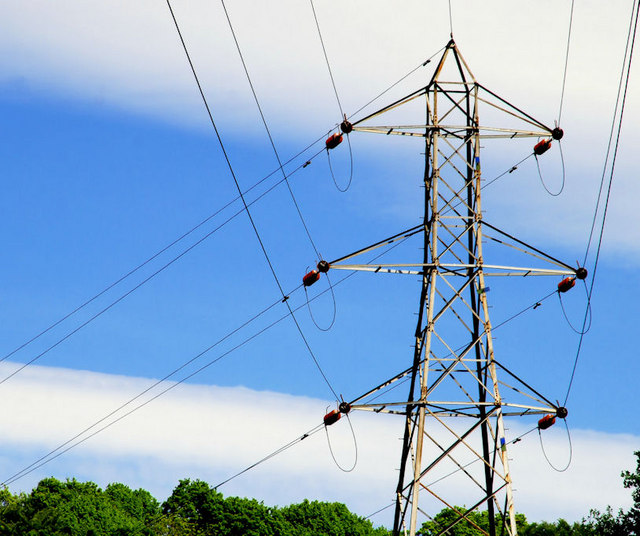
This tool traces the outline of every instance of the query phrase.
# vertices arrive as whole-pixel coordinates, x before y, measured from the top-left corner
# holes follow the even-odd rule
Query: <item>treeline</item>
[[[12,494],[7,488],[0,490],[0,536],[272,536],[390,536],[391,532],[382,527],[374,528],[371,522],[350,512],[344,504],[308,501],[284,507],[269,507],[253,499],[225,497],[203,481],[182,480],[167,500],[161,503],[145,490],[132,490],[124,484],[110,484],[103,490],[93,483],[70,480],[63,482],[48,477],[29,493]],[[516,514],[518,533],[522,536],[640,536],[640,451],[638,451],[636,472],[623,471],[623,486],[631,490],[633,503],[631,510],[614,512],[609,508],[603,513],[593,510],[582,522],[570,524],[561,519],[554,523],[528,523],[524,515]],[[453,509],[444,509],[431,520],[423,524],[419,532],[420,536],[434,536],[450,526],[449,536],[480,536],[490,531],[487,511],[469,513],[464,521],[455,523],[460,517]],[[502,519],[494,519],[497,534],[503,534]]]
[[[83,536],[339,536],[387,536],[387,529],[373,527],[370,522],[350,512],[343,504],[305,501],[301,503],[281,508],[267,506],[253,499],[224,496],[202,481],[182,480],[165,502],[160,503],[146,490],[132,490],[122,483],[110,484],[103,490],[93,483],[73,480],[62,482],[54,478],[43,479],[30,493],[13,494],[7,489],[0,490],[0,536],[55,536],[60,535]]]

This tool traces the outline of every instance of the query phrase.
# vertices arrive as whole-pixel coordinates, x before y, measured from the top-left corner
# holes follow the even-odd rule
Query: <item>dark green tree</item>
[[[451,527],[451,529],[447,532],[448,536],[484,536],[489,530],[489,516],[487,511],[474,511],[467,514],[465,519],[460,520],[461,516],[467,509],[463,507],[455,507],[455,509],[446,508],[434,516],[433,519],[424,523],[418,532],[422,536],[434,536],[441,533],[446,528]],[[523,530],[527,523],[524,515],[520,514],[516,514],[516,524],[519,534]],[[501,517],[495,517],[496,534],[502,534],[503,521]]]
[[[522,532],[522,536],[597,536],[592,527],[584,523],[575,523],[571,525],[565,519],[560,519],[554,523],[543,522],[530,524],[525,527]]]
[[[194,534],[198,536],[287,536],[291,534],[290,530],[281,513],[277,508],[268,507],[253,499],[247,499],[232,497],[225,499],[222,494],[213,489],[206,483],[198,480],[194,481],[187,480],[181,481],[162,507],[163,514],[169,518],[181,521],[193,530]]]
[[[624,487],[632,490],[632,494],[633,504],[629,511],[620,510],[615,514],[610,506],[603,512],[592,510],[589,517],[585,521],[585,525],[589,526],[598,536],[636,536],[640,535],[640,451],[633,452],[637,459],[635,473],[626,470],[621,473]]]
[[[329,536],[386,536],[390,533],[384,528],[374,529],[371,522],[350,512],[344,504],[338,503],[330,503],[304,500],[302,503],[289,506],[281,509],[284,518],[291,526],[291,536],[314,536],[318,535]]]
[[[623,479],[624,488],[632,490],[632,494],[633,504],[629,511],[625,513],[625,527],[629,530],[628,534],[640,535],[640,450],[633,453],[637,459],[635,472],[623,471],[621,475]]]
[[[92,482],[82,483],[72,479],[62,483],[53,477],[41,481],[31,493],[12,496],[8,490],[3,490],[0,499],[0,526],[2,535],[39,536],[61,535],[82,536],[152,536],[152,526],[159,514],[159,504],[149,493],[143,490],[133,491],[121,484],[110,485],[105,492]]]

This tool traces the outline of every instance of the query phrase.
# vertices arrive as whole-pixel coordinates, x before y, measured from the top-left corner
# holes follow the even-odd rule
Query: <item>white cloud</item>
[[[53,3],[42,0],[15,1],[4,2],[0,48],[6,52],[0,61],[0,75],[6,80],[19,77],[37,88],[51,87],[86,98],[97,99],[133,110],[151,111],[159,116],[175,120],[177,114],[200,124],[204,114],[166,4],[144,0],[136,3],[65,0]],[[515,9],[506,0],[495,0],[475,6],[453,4],[457,40],[478,80],[550,121],[555,115],[560,93],[569,7],[562,13],[551,0]],[[386,2],[353,0],[337,5],[317,2],[317,11],[336,81],[347,111],[355,109],[446,43],[449,31],[446,5],[416,1],[406,2],[402,11]],[[332,121],[321,115],[330,112],[333,119],[335,103],[309,4],[288,0],[259,4],[245,0],[228,2],[229,12],[258,92],[268,105],[299,126],[320,120],[323,127]],[[576,6],[565,112],[592,128],[606,125],[617,81],[629,14],[624,5],[611,5],[605,11],[595,4]],[[223,104],[226,97],[234,104],[250,95],[221,5],[214,2],[174,0],[173,6],[198,71],[220,112],[240,116],[248,111]],[[423,80],[431,73],[426,70],[417,77]]]
[[[123,481],[131,486],[146,488],[160,498],[166,497],[181,477],[202,478],[216,485],[321,422],[328,402],[309,398],[238,388],[183,385],[24,479],[10,485],[13,490],[28,489],[46,475],[94,480],[102,485],[112,481]],[[355,413],[352,418],[358,445],[358,465],[352,473],[342,473],[332,462],[323,430],[222,487],[223,493],[257,497],[269,504],[288,504],[305,498],[341,501],[363,516],[369,514],[392,501],[398,460],[402,422],[390,416]],[[150,385],[154,380],[32,366],[2,387],[5,406],[0,421],[3,431],[1,469],[3,480]],[[534,433],[511,448],[517,507],[532,519],[580,519],[592,507],[627,506],[630,502],[629,492],[621,487],[620,470],[634,467],[633,450],[638,448],[639,437],[575,430],[573,434],[574,461],[566,473],[555,473],[545,462]],[[346,468],[353,462],[354,450],[349,429],[344,420],[328,430],[337,460]],[[566,437],[559,426],[545,437],[545,449],[552,462],[564,466],[568,452]],[[465,500],[453,480],[446,486],[461,503]],[[389,509],[373,520],[388,525],[391,513]],[[515,436],[525,431],[521,425],[511,423],[510,435]],[[2,365],[3,377],[11,365]]]
[[[132,2],[13,0],[4,3],[0,31],[0,80],[89,102],[98,108],[105,105],[196,128],[208,128],[206,117],[165,3],[147,0]],[[582,250],[587,235],[605,149],[629,19],[627,4],[610,2],[605,9],[594,1],[576,5],[563,117],[567,181],[566,193],[558,199],[545,196],[532,166],[522,175],[501,183],[494,206],[509,223],[513,215],[528,214],[510,229],[513,233],[536,229],[536,237]],[[254,83],[277,142],[310,139],[336,122],[339,116],[309,5],[291,0],[264,3],[236,0],[227,4]],[[478,80],[549,124],[557,117],[570,6],[548,0],[515,8],[506,0],[494,0],[477,4],[452,2],[456,40]],[[336,82],[346,111],[354,110],[447,43],[449,31],[447,4],[414,0],[404,3],[401,10],[389,2],[354,0],[338,3],[315,2]],[[264,135],[221,5],[215,2],[174,0],[173,6],[223,136],[236,133]],[[605,248],[627,259],[639,256],[640,222],[630,204],[640,193],[631,173],[635,169],[633,147],[639,136],[638,74],[632,75],[625,129]],[[422,69],[379,102],[385,102],[422,84],[431,70]],[[514,148],[487,149],[486,153],[510,166],[522,154]],[[559,185],[560,165],[545,154],[545,173],[550,184]],[[361,144],[356,158],[376,158],[368,141]],[[406,213],[406,207],[396,207],[399,215]]]

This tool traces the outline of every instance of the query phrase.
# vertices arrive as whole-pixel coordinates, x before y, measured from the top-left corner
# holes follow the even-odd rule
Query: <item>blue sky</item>
[[[0,75],[3,242],[5,249],[0,300],[2,355],[6,355],[236,197],[234,185],[205,114],[164,3],[117,3],[35,2],[3,4]],[[246,216],[242,214],[104,314],[2,386],[9,401],[0,466],[5,479],[189,359],[275,301],[279,294]],[[217,482],[315,425],[332,398],[289,319],[285,320],[127,420],[10,486],[26,490],[44,476],[89,478],[103,483],[116,479],[166,495],[183,475]],[[575,461],[569,472],[558,476],[544,463],[536,437],[528,440],[521,462],[513,449],[517,508],[534,518],[581,517],[592,506],[625,504],[618,471],[630,467],[640,432],[636,411],[638,369],[634,333],[639,241],[634,158],[640,114],[637,72],[632,74],[621,147],[593,303],[593,327],[587,334],[569,404]],[[545,194],[532,161],[485,191],[486,218],[570,263],[583,258],[604,156],[631,4],[616,2],[603,11],[596,3],[576,5],[563,120],[567,187],[558,199]],[[422,163],[420,142],[353,134],[354,180],[347,194],[336,191],[323,153],[290,180],[316,244],[326,258],[333,259],[419,222]],[[229,10],[279,152],[286,160],[340,120],[309,6],[280,0],[265,7],[230,1]],[[535,9],[496,1],[482,8],[453,3],[455,38],[478,80],[548,124],[558,113],[569,8],[542,1]],[[350,399],[409,365],[418,285],[415,279],[363,273],[336,287],[337,320],[328,333],[315,329],[300,293],[292,300],[304,331],[336,390]],[[384,3],[349,1],[338,7],[317,1],[318,14],[345,110],[354,111],[446,44],[449,31],[446,4],[411,2],[400,12]],[[223,491],[281,503],[305,497],[342,500],[363,516],[392,501],[401,424],[354,416],[361,460],[356,474],[344,475],[332,465],[324,437],[292,449],[285,460],[240,478]],[[276,163],[258,117],[219,5],[175,2],[175,9],[241,186],[247,188],[274,170]],[[555,298],[496,332],[496,352],[552,399],[564,399],[577,342]],[[286,188],[280,185],[251,208],[282,285],[291,290],[317,260],[300,224]],[[19,364],[34,358],[241,209],[237,201],[184,241],[10,359]],[[491,284],[492,320],[497,324],[551,291],[556,282]],[[483,146],[483,174],[491,179],[532,151],[527,141]],[[199,360],[211,360],[286,313],[280,305]],[[419,86],[431,73],[426,66],[381,100],[380,105]],[[558,185],[560,170],[557,147],[541,161],[546,181]],[[585,296],[578,287],[564,299],[568,315],[579,324]],[[329,322],[333,303],[325,296],[311,305],[321,326]],[[561,428],[548,436],[560,466],[568,448]],[[346,180],[349,165],[344,145],[333,161],[338,181]],[[548,506],[550,490],[575,499],[563,510]],[[396,251],[399,257],[421,254],[411,240]],[[298,484],[286,492],[273,484],[275,476]],[[348,433],[340,455],[351,456]],[[8,363],[2,367],[4,378],[17,365]]]

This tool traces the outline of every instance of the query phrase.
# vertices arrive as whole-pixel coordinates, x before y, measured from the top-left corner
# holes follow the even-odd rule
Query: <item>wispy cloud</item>
[[[94,480],[103,485],[112,481],[123,481],[131,486],[147,488],[161,498],[168,495],[181,477],[202,478],[215,485],[322,422],[328,402],[320,400],[248,389],[193,385],[183,385],[48,465],[10,486],[14,490],[31,488],[41,477],[50,475]],[[307,498],[342,501],[364,516],[393,500],[402,422],[390,416],[353,413],[352,419],[358,446],[358,463],[353,473],[340,472],[331,459],[324,429],[282,454],[219,488],[225,493],[256,497],[270,504],[285,504]],[[1,476],[5,479],[147,387],[154,380],[33,366],[2,387],[6,403],[0,421],[3,430]],[[630,500],[619,479],[620,470],[633,467],[633,452],[640,438],[579,430],[572,432],[574,457],[571,467],[564,473],[555,473],[545,462],[535,433],[511,448],[517,507],[532,519],[581,518],[593,507],[628,505]],[[344,419],[328,430],[337,461],[348,468],[354,461],[354,445],[348,425]],[[560,425],[543,439],[548,457],[557,465],[565,465],[568,454],[567,438]],[[509,433],[514,437],[526,429],[520,424],[511,422]],[[389,523],[389,510],[374,519],[381,523]],[[453,494],[463,503],[466,497],[457,491]],[[453,478],[448,491],[456,490]]]
[[[165,118],[202,121],[198,97],[166,4],[145,0],[132,5],[122,0],[105,4],[66,0],[52,4],[43,0],[4,2],[0,48],[6,52],[0,61],[0,76],[5,80],[20,78],[35,88],[52,88],[84,98],[97,99],[134,110],[145,110]],[[351,1],[336,6],[318,6],[318,14],[334,72],[347,110],[353,110],[444,45],[449,36],[448,24],[437,24],[424,31],[426,20],[449,20],[445,7],[412,0],[401,12],[382,2]],[[509,2],[495,0],[480,6],[454,10],[456,36],[476,76],[518,103],[549,115],[549,101],[556,105],[560,95],[567,21],[547,14],[558,7],[549,0],[534,9],[514,9]],[[291,0],[280,0],[265,7],[242,1],[230,4],[229,10],[259,93],[273,109],[287,114],[287,119],[314,121],[336,106],[309,5]],[[606,125],[607,115],[583,113],[584,109],[609,108],[617,83],[628,15],[622,7],[603,10],[594,6],[581,6],[576,12],[565,112],[584,123]],[[248,87],[220,4],[201,1],[174,1],[173,6],[200,75],[215,102],[249,98]],[[247,111],[227,104],[220,112],[242,117]],[[427,73],[421,71],[410,83],[426,79]],[[546,38],[539,39],[542,27]]]
[[[102,106],[113,107],[204,130],[209,126],[166,4],[150,1],[97,3],[33,0],[4,2],[0,30],[0,80]],[[538,181],[533,164],[502,182],[494,205],[510,223],[514,214],[528,213],[524,225],[511,231],[527,233],[532,228],[552,242],[571,242],[577,251],[584,248],[586,230],[590,225],[622,60],[629,13],[624,6],[581,5],[576,8],[563,116],[567,188],[563,197],[548,199]],[[279,140],[299,140],[301,130],[310,135],[326,130],[340,120],[309,5],[291,0],[272,3],[233,2],[229,11],[264,110]],[[454,29],[456,38],[478,80],[550,125],[557,116],[561,89],[569,10],[561,17],[556,2],[539,2],[534,9],[498,0],[476,6],[454,7]],[[350,113],[444,45],[449,36],[447,6],[415,1],[406,3],[402,12],[385,3],[352,1],[329,7],[318,4],[318,14],[344,109]],[[172,3],[205,90],[224,135],[253,132],[262,135],[259,119],[222,9],[218,3],[176,0]],[[630,202],[638,185],[626,177],[634,167],[634,156],[628,149],[639,136],[633,128],[625,130],[605,249],[628,256],[637,251],[639,223],[629,222]],[[385,102],[424,83],[430,73],[430,66],[422,69],[385,97]],[[542,168],[552,189],[560,187],[561,163],[546,154]],[[637,124],[640,111],[633,78],[627,110],[627,125]],[[508,167],[523,155],[517,149],[500,147],[498,161]],[[357,145],[357,157],[372,159],[381,152],[363,141]],[[562,236],[546,224],[552,218],[563,228]],[[397,212],[407,214],[407,206],[397,206]]]

